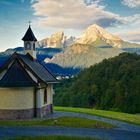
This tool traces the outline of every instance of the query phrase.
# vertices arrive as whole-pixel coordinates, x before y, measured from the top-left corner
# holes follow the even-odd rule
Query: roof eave
[[[55,82],[45,82],[48,84],[54,84],[61,83],[57,81]]]
[[[22,87],[37,87],[39,85],[0,85],[0,88],[12,88],[19,87],[17,88]]]

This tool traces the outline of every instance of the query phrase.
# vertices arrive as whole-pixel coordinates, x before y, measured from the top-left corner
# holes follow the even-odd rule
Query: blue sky
[[[0,51],[3,51],[9,48],[13,48],[19,46],[23,46],[23,41],[22,43],[21,39],[28,27],[28,20],[32,21],[32,27],[36,37],[40,40],[49,36],[54,32],[64,30],[66,35],[70,35],[79,36],[84,30],[86,28],[90,25],[95,24],[95,23],[107,29],[111,33],[119,35],[122,39],[134,42],[140,42],[140,0],[0,0]]]

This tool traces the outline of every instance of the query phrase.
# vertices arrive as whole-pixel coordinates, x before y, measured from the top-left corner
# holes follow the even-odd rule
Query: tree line
[[[62,81],[61,82],[61,83],[55,86],[55,90],[56,94],[54,96],[54,104],[57,105],[62,106],[83,107],[101,109],[108,110],[112,110],[130,113],[140,113],[140,55],[127,53],[123,53],[113,58],[103,60],[102,62],[90,67],[90,68],[86,69],[78,74],[74,78]]]

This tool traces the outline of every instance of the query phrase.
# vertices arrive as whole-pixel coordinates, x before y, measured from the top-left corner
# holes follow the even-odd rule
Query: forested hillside
[[[55,105],[67,106],[82,107],[89,107],[93,108],[109,110],[113,110],[131,113],[140,113],[140,56],[136,54],[123,53],[118,56],[113,58],[103,60],[102,62],[91,67],[83,71],[72,79],[62,81],[60,84],[56,85],[55,89],[56,95],[55,93],[54,99]]]

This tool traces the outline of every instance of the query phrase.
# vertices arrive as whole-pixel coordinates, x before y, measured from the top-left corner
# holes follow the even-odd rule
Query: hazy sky
[[[28,27],[28,20],[32,21],[32,28],[38,40],[45,38],[52,34],[53,32],[60,31],[64,30],[66,35],[72,35],[79,36],[85,28],[86,28],[90,25],[95,23],[105,28],[110,32],[118,35],[125,40],[136,42],[140,42],[140,0],[0,0],[0,51],[3,51],[9,48],[13,48],[19,46],[23,46],[23,42],[21,40]]]

